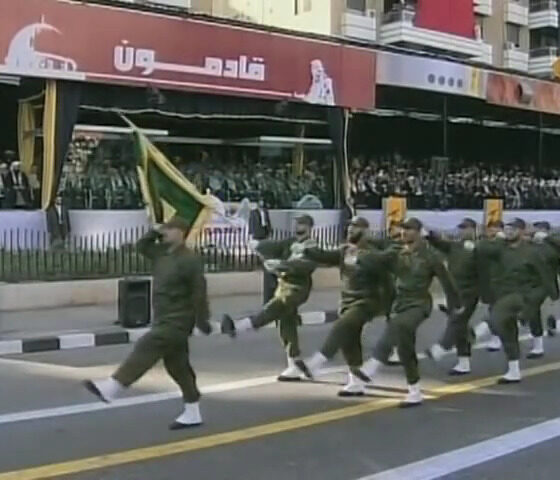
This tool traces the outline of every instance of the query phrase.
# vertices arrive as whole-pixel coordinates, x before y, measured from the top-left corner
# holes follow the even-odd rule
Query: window
[[[294,15],[298,15],[299,13],[299,0],[294,0]]]
[[[367,11],[366,10],[366,0],[347,0],[346,3],[347,9],[352,10],[363,12]]]
[[[312,0],[294,0],[294,14],[297,15],[301,13],[310,12],[312,9]]]
[[[511,24],[507,24],[506,29],[506,35],[507,41],[508,43],[512,43],[519,48],[520,44],[520,35],[521,29],[519,26]]]
[[[312,9],[312,0],[304,0],[303,11],[306,12],[310,12]]]

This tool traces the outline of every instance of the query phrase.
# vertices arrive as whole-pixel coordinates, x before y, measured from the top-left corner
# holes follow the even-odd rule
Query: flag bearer
[[[153,299],[154,319],[152,329],[137,342],[132,353],[111,377],[100,380],[89,380],[85,382],[86,388],[105,402],[110,402],[117,398],[121,392],[137,381],[161,359],[168,373],[179,386],[183,394],[184,410],[169,427],[173,430],[196,426],[202,423],[199,407],[200,394],[196,384],[196,376],[189,362],[188,339],[196,325],[205,335],[211,332],[207,294],[207,288],[202,260],[184,245],[190,226],[185,220],[176,217],[159,228],[153,229],[138,241],[138,250],[153,262]]]

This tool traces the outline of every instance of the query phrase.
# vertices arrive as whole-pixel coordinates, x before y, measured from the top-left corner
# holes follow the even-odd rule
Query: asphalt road
[[[204,394],[201,406],[206,424],[190,431],[170,432],[166,427],[180,411],[181,403],[175,387],[159,365],[128,393],[126,398],[110,408],[96,401],[80,385],[81,379],[108,376],[129,351],[131,346],[102,347],[0,358],[0,480],[45,478],[83,480],[174,480],[180,478],[207,480],[333,480],[524,479],[551,480],[558,479],[560,436],[560,338],[545,339],[546,355],[542,360],[521,362],[526,375],[521,385],[497,386],[494,380],[504,371],[505,361],[501,353],[487,353],[483,347],[475,350],[472,376],[453,379],[446,374],[454,359],[451,354],[440,366],[421,360],[422,384],[427,399],[422,407],[406,410],[395,408],[406,388],[401,367],[385,367],[366,397],[359,399],[340,399],[335,394],[345,380],[345,371],[338,359],[316,383],[278,384],[274,377],[283,367],[283,353],[274,330],[242,335],[234,341],[224,337],[196,338],[192,340],[192,358]],[[421,327],[417,350],[422,351],[441,331],[445,319],[438,312]],[[301,342],[307,354],[319,347],[328,330],[328,325],[303,329]],[[367,354],[385,322],[379,319],[364,334]]]

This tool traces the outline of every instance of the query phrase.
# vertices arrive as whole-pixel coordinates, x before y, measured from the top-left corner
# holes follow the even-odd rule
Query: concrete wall
[[[89,280],[65,282],[50,282],[15,284],[0,284],[0,311],[9,311],[32,310],[47,308],[59,308],[75,306],[113,304],[117,303],[118,279],[107,279],[103,280]],[[262,290],[262,272],[240,272],[238,273],[220,273],[207,275],[209,296],[214,297],[250,294],[259,294]],[[318,269],[313,276],[314,288],[319,289],[331,289],[340,287],[339,269]]]

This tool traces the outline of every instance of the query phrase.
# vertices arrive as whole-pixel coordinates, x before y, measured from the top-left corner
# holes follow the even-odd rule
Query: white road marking
[[[110,404],[98,402],[57,407],[12,413],[0,415],[0,425],[32,420],[36,420],[52,418],[124,407],[148,404],[182,397],[179,391],[152,394],[141,395],[120,399]],[[277,376],[265,376],[228,382],[202,387],[200,389],[202,394],[220,393],[273,384],[277,382]],[[346,372],[346,367],[332,367],[321,371],[322,374]]]
[[[560,417],[519,430],[465,447],[389,470],[361,478],[357,480],[435,480],[459,471],[471,468],[484,463],[509,455],[538,444],[560,437]]]
[[[32,420],[36,420],[52,418],[111,409],[159,402],[179,398],[181,393],[174,391],[133,396],[121,399],[109,404],[98,402],[65,406],[4,414],[0,415],[0,425]],[[240,380],[201,387],[202,394],[225,392],[267,385],[276,383],[276,376],[268,376]],[[17,359],[0,359],[0,363],[16,366],[23,368],[42,370],[50,374],[64,371],[73,377],[84,378],[83,371],[80,375],[80,368],[34,362]],[[322,370],[321,374],[339,373],[347,371],[346,367],[338,366]],[[485,348],[488,343],[479,343],[474,348],[478,349]],[[425,354],[418,352],[418,359],[426,359]],[[519,340],[530,338],[530,335],[525,335]]]

